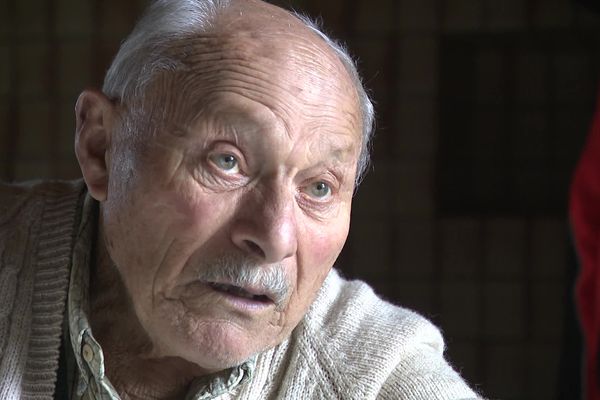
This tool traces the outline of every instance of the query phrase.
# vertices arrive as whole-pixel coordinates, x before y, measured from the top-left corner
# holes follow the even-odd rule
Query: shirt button
[[[85,361],[89,363],[90,362],[93,360],[94,356],[93,350],[89,344],[84,344],[82,348],[82,354]]]

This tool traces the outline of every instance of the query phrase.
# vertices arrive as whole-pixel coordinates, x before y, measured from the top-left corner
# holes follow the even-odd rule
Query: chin
[[[164,326],[158,336],[163,339],[153,340],[160,356],[176,356],[196,365],[206,371],[213,372],[233,367],[241,364],[258,353],[274,345],[275,340],[268,340],[265,335],[249,332],[229,321],[219,320],[197,323],[188,323],[183,326],[179,325]]]
[[[199,303],[192,308],[181,301],[167,301],[160,302],[158,306],[146,313],[142,313],[140,320],[153,345],[154,353],[157,357],[179,357],[209,372],[213,372],[239,365],[255,355],[278,344],[284,336],[286,330],[282,314],[278,312],[276,320],[271,316],[255,315],[231,311],[230,307],[221,305],[217,302],[211,301]]]

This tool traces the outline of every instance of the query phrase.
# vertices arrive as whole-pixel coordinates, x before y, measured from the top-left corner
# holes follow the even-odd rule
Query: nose
[[[264,262],[271,263],[279,262],[295,254],[297,247],[297,231],[295,211],[295,200],[292,194],[286,194],[284,190],[274,190],[267,193],[255,193],[249,192],[240,203],[238,212],[231,228],[231,238],[234,244],[245,253]]]

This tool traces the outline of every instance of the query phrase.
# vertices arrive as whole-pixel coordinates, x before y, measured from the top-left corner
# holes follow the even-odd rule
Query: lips
[[[267,303],[273,302],[271,298],[267,295],[251,289],[244,288],[237,286],[228,284],[213,282],[208,282],[208,286],[209,286],[214,290],[219,292],[228,294],[234,296],[240,297],[251,300],[260,302]]]

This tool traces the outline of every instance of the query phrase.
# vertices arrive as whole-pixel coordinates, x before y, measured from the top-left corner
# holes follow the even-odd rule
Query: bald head
[[[260,0],[228,0],[226,6],[222,2],[222,6],[216,9],[215,18],[213,28],[220,30],[228,30],[231,24],[236,24],[236,29],[249,30],[260,30],[264,31],[277,30],[282,28],[286,28],[300,32],[304,30],[306,26],[289,12],[281,8]]]
[[[186,93],[195,96],[214,82],[244,69],[254,60],[259,59],[264,70],[255,72],[271,77],[274,85],[282,84],[275,77],[284,78],[285,74],[274,74],[275,69],[291,71],[303,69],[316,86],[322,86],[334,91],[345,91],[349,85],[358,104],[362,145],[358,165],[357,182],[368,165],[368,149],[373,123],[373,107],[363,87],[353,62],[343,48],[325,35],[308,19],[267,3],[255,0],[158,0],[153,3],[122,46],[107,74],[103,90],[109,96],[133,107],[152,89],[150,95],[155,99],[157,87],[163,96],[178,97],[178,101],[170,101],[174,113],[190,113],[181,104],[185,103],[198,109],[198,102],[186,97]],[[310,96],[310,88],[303,84],[295,86],[289,86],[290,94]],[[177,115],[163,110],[163,115]]]

